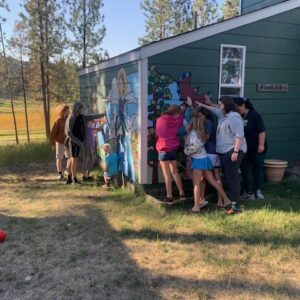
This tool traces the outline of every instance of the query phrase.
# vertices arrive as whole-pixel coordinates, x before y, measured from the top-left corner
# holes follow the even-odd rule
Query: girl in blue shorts
[[[204,121],[199,114],[197,109],[194,109],[191,115],[191,119],[187,127],[187,132],[188,134],[185,143],[185,154],[190,156],[192,161],[191,167],[192,171],[193,188],[194,196],[194,206],[188,212],[195,213],[200,212],[200,209],[206,206],[208,202],[201,198],[201,178],[204,176],[207,181],[219,192],[224,200],[224,203],[227,207],[231,202],[221,185],[217,182],[213,175],[213,166],[211,161],[209,158],[205,149],[205,143],[207,139],[204,129]]]

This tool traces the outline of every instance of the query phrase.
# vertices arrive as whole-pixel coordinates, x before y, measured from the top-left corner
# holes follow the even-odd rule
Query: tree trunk
[[[48,109],[49,111],[49,101],[48,96],[49,92],[46,90],[48,90],[48,86],[46,70],[46,55],[44,30],[45,30],[43,22],[43,12],[41,7],[40,0],[38,0],[39,25],[40,35],[40,48],[39,52],[40,68],[41,81],[42,89],[42,95],[44,114],[44,119],[46,136],[49,140],[50,136],[50,123]]]
[[[0,22],[0,27],[1,39],[2,43],[4,60],[5,64],[6,72],[8,80],[8,82],[10,98],[12,112],[14,125],[15,133],[16,144],[19,144],[18,133],[16,119],[15,115],[13,99],[12,94],[12,90],[11,83],[9,75],[9,73],[6,56],[4,41],[3,36],[2,27]]]
[[[22,49],[20,46],[20,53],[21,71],[22,80],[23,94],[24,103],[25,115],[26,125],[27,139],[28,144],[30,141],[29,130],[28,121],[27,104],[27,100],[25,84],[24,71],[23,66]]]

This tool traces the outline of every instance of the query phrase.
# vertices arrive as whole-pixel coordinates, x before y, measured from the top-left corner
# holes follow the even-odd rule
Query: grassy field
[[[33,101],[28,101],[28,119],[30,135],[30,139],[33,141],[42,140],[46,139],[45,132],[42,102],[41,103]],[[15,133],[14,129],[13,116],[11,110],[10,100],[5,100],[1,99],[0,102],[0,145],[7,144],[15,143]],[[14,101],[14,105],[15,109],[17,125],[20,143],[27,141],[26,129],[26,125],[23,100],[19,99]],[[55,111],[56,105],[55,103],[51,109],[51,125],[56,118]]]
[[[80,187],[67,186],[62,183],[57,183],[54,164],[45,162],[24,167],[2,167],[0,182],[1,197],[0,206],[0,227],[8,232],[8,240],[0,246],[0,299],[190,299],[300,299],[300,181],[287,179],[282,185],[265,185],[266,201],[244,202],[245,211],[240,215],[228,216],[215,208],[215,202],[210,203],[209,211],[199,215],[188,215],[185,210],[192,205],[188,202],[168,208],[147,202],[142,195],[138,196],[123,190],[108,192],[100,191],[99,181]]]

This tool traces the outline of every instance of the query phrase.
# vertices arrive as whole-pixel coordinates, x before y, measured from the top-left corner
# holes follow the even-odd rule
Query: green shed
[[[177,36],[141,47],[98,64],[79,71],[80,87],[80,98],[90,106],[97,105],[98,110],[107,112],[107,126],[98,139],[100,147],[104,141],[113,141],[121,158],[121,169],[128,180],[146,184],[159,182],[161,177],[154,145],[154,128],[157,117],[171,104],[180,104],[187,95],[194,99],[209,91],[215,101],[222,95],[238,95],[250,98],[255,107],[263,116],[267,129],[267,136],[269,144],[268,158],[287,159],[291,165],[300,158],[300,82],[300,0],[279,1],[244,0],[241,4],[242,15],[235,18],[211,25]]]

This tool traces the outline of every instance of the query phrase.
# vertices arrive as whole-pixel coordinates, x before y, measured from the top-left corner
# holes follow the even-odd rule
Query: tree
[[[8,11],[9,11],[9,8],[7,2],[6,4],[6,0],[0,0],[0,9],[4,9]],[[0,22],[4,22],[5,21],[5,17],[4,19],[0,14]]]
[[[197,19],[197,27],[202,27],[212,23],[217,20],[217,12],[218,8],[217,1],[215,0],[195,0],[193,6],[198,18]]]
[[[22,88],[24,104],[25,117],[26,123],[27,140],[28,144],[30,141],[29,130],[28,121],[27,104],[26,79],[25,81],[24,67],[23,56],[28,53],[27,46],[27,41],[26,37],[25,24],[21,22],[17,22],[15,25],[14,32],[14,36],[11,38],[10,43],[11,47],[19,52],[20,60],[20,69],[22,81]]]
[[[186,32],[192,29],[194,27],[193,26],[192,5],[191,0],[174,0],[173,5],[173,16],[174,20],[172,26],[172,35],[175,35],[180,34]]]
[[[146,22],[145,27],[146,35],[138,40],[141,45],[144,45],[152,42],[161,40],[171,36],[172,34],[173,10],[173,5],[172,0],[143,0],[143,3],[141,4],[141,8],[144,12],[146,18]]]
[[[225,0],[222,6],[221,7],[222,12],[224,20],[232,18],[238,15],[239,15],[239,4],[240,0]]]
[[[100,13],[103,6],[103,0],[67,0],[70,10],[70,18],[68,25],[69,30],[73,33],[74,39],[70,43],[73,48],[80,58],[82,69],[91,63],[96,63],[109,57],[107,51],[102,54],[103,50],[100,46],[106,33],[106,27],[102,24],[104,21],[104,15]]]
[[[24,6],[26,14],[20,14],[28,30],[28,37],[29,47],[31,51],[31,55],[34,60],[38,60],[39,66],[40,79],[42,94],[46,135],[48,139],[50,136],[50,59],[54,59],[58,55],[62,53],[62,50],[65,43],[65,29],[62,14],[62,9],[61,2],[57,0],[27,0]]]
[[[6,78],[8,81],[9,92],[11,105],[12,112],[14,125],[15,133],[16,143],[19,144],[18,133],[16,119],[15,115],[13,99],[12,93],[12,89],[11,78],[10,80],[8,65],[6,56],[4,40],[3,35],[1,22],[0,25],[0,34],[2,46],[3,51],[4,65],[5,63]]]

